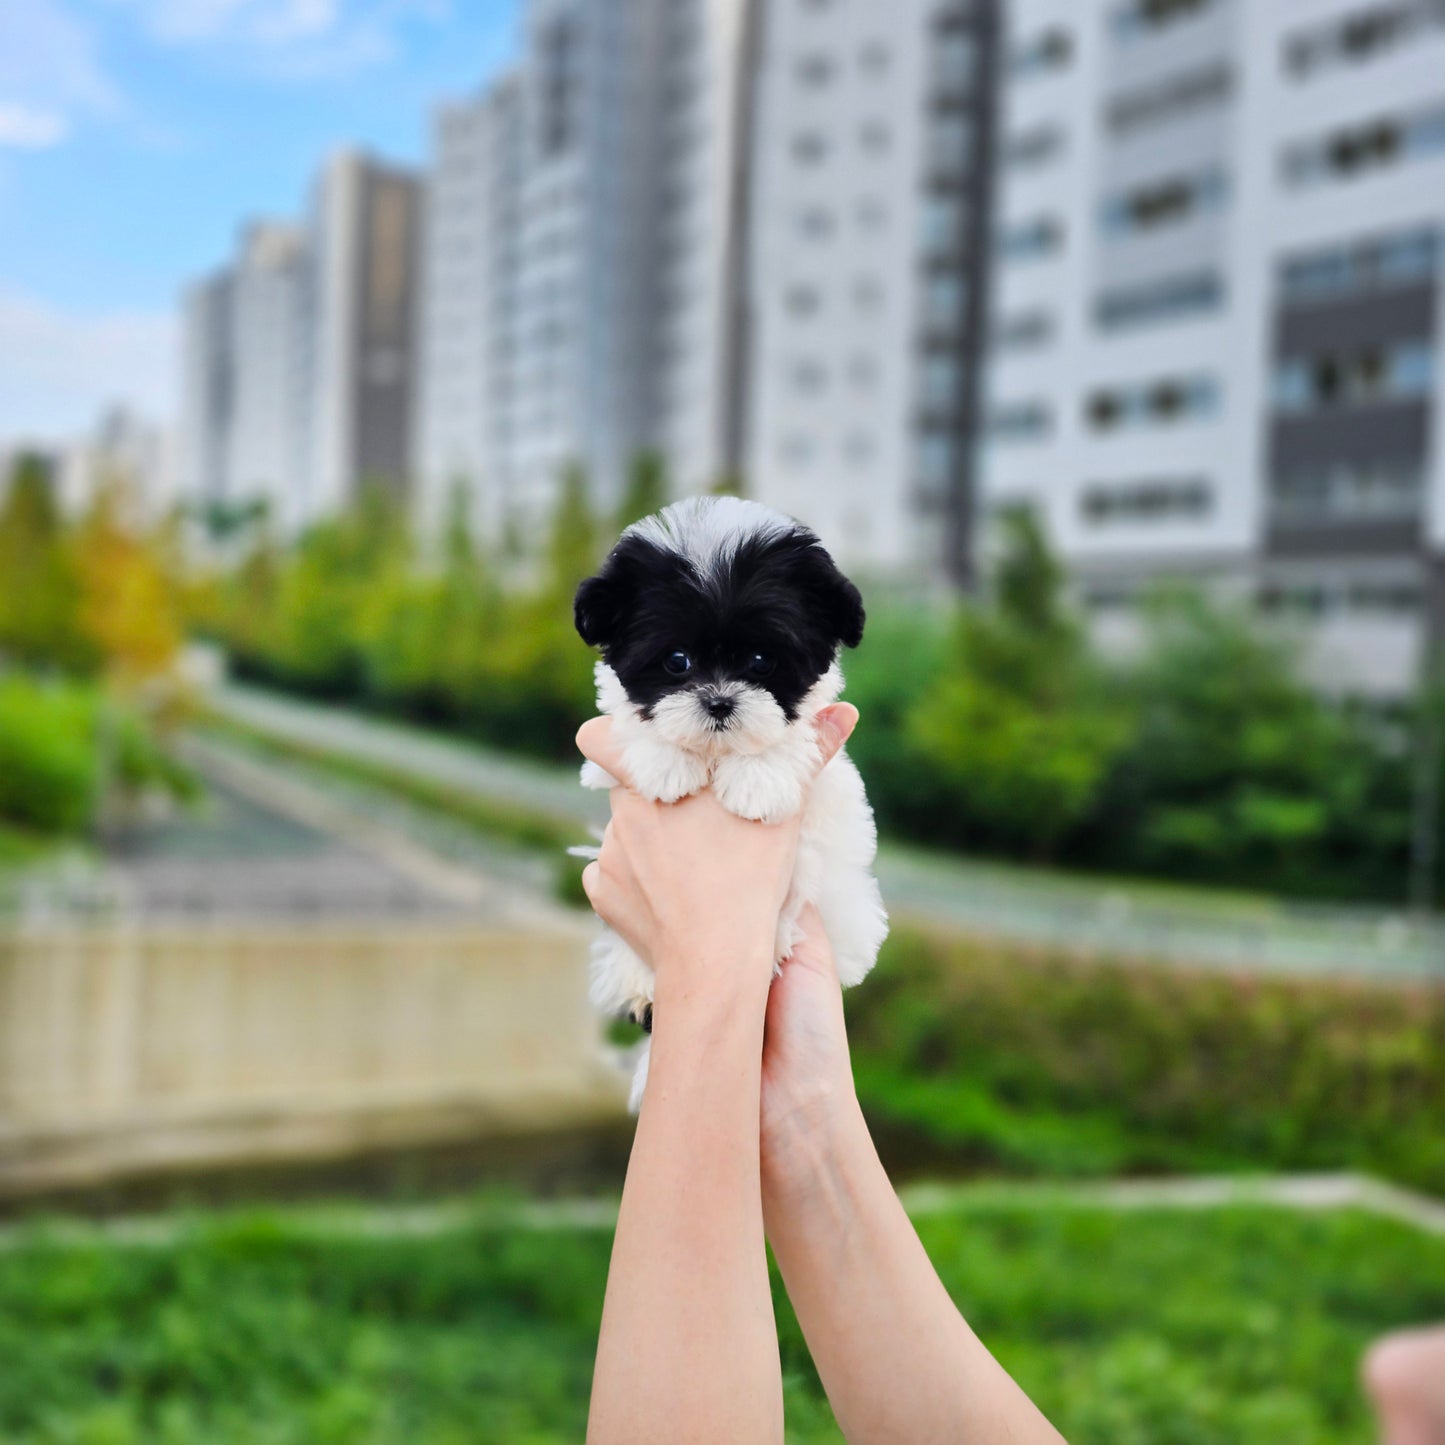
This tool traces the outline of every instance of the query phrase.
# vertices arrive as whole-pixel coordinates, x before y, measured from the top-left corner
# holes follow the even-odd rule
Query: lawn
[[[429,1237],[322,1228],[307,1211],[214,1217],[165,1244],[127,1245],[31,1233],[0,1257],[0,1439],[60,1445],[291,1445],[535,1444],[580,1441],[611,1235],[606,1229],[522,1227],[490,1207]],[[1319,1445],[1370,1441],[1370,1426],[1355,1384],[1359,1355],[1372,1336],[1393,1325],[1445,1315],[1445,1241],[1353,1212],[1306,1216],[1252,1206],[1189,1214],[1028,1205],[983,1193],[919,1224],[925,1243],[968,1318],[1076,1445]],[[790,1441],[839,1439],[792,1317],[779,1293]]]

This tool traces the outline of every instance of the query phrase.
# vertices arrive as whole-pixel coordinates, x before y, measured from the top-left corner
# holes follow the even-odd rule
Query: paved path
[[[1312,907],[1153,884],[1098,879],[992,864],[885,844],[878,867],[889,907],[900,917],[983,935],[1135,958],[1264,973],[1445,982],[1445,919],[1422,925],[1400,914],[1368,907]],[[248,687],[229,685],[215,695],[217,711],[281,739],[392,768],[476,796],[531,810],[578,826],[579,838],[606,816],[606,798],[581,789],[571,768],[526,761],[472,743],[339,708],[323,706]]]
[[[1362,1175],[1224,1176],[1094,1183],[968,1183],[904,1187],[899,1193],[911,1217],[920,1218],[996,1208],[1016,1210],[1196,1211],[1240,1207],[1268,1208],[1311,1213],[1350,1209],[1392,1220],[1431,1235],[1445,1235],[1445,1204]],[[613,1230],[619,1209],[615,1198],[581,1199],[487,1205],[472,1200],[412,1206],[297,1206],[287,1211],[287,1230],[316,1238],[366,1238],[435,1237],[489,1223],[539,1230]],[[130,1248],[165,1247],[212,1227],[205,1214],[169,1214],[92,1222],[77,1220],[47,1222],[40,1233],[23,1225],[0,1228],[0,1251],[24,1247],[37,1237],[58,1245],[84,1245],[98,1241]]]

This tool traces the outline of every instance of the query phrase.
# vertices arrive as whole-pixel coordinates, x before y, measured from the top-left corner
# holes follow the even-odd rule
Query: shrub
[[[1445,1141],[1437,1127],[1445,1112],[1445,992],[1343,982],[1266,980],[1078,959],[1016,945],[948,940],[906,931],[892,939],[883,963],[865,987],[848,997],[858,1087],[871,1116],[893,1140],[899,1159],[1067,1174],[1224,1168],[1373,1170],[1426,1189],[1445,1193]]]
[[[71,686],[39,684],[18,675],[0,676],[0,819],[38,833],[74,835],[86,830],[92,818],[99,794],[100,774],[95,732],[96,713],[93,693]]]

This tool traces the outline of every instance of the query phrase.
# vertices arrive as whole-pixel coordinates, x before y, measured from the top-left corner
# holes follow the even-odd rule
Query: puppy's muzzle
[[[714,729],[721,729],[727,726],[736,710],[736,699],[730,695],[715,695],[701,697],[702,708],[709,718]]]

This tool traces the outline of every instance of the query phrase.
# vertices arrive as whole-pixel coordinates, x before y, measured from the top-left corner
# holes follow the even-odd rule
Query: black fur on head
[[[575,595],[575,623],[583,641],[598,648],[644,716],[668,693],[727,683],[742,683],[768,691],[791,721],[805,696],[833,662],[840,646],[855,647],[862,639],[865,617],[861,596],[811,531],[794,523],[745,533],[698,561],[687,555],[687,545],[672,546],[645,530],[625,533],[597,575],[583,582]],[[689,661],[686,673],[676,672],[679,653]]]

